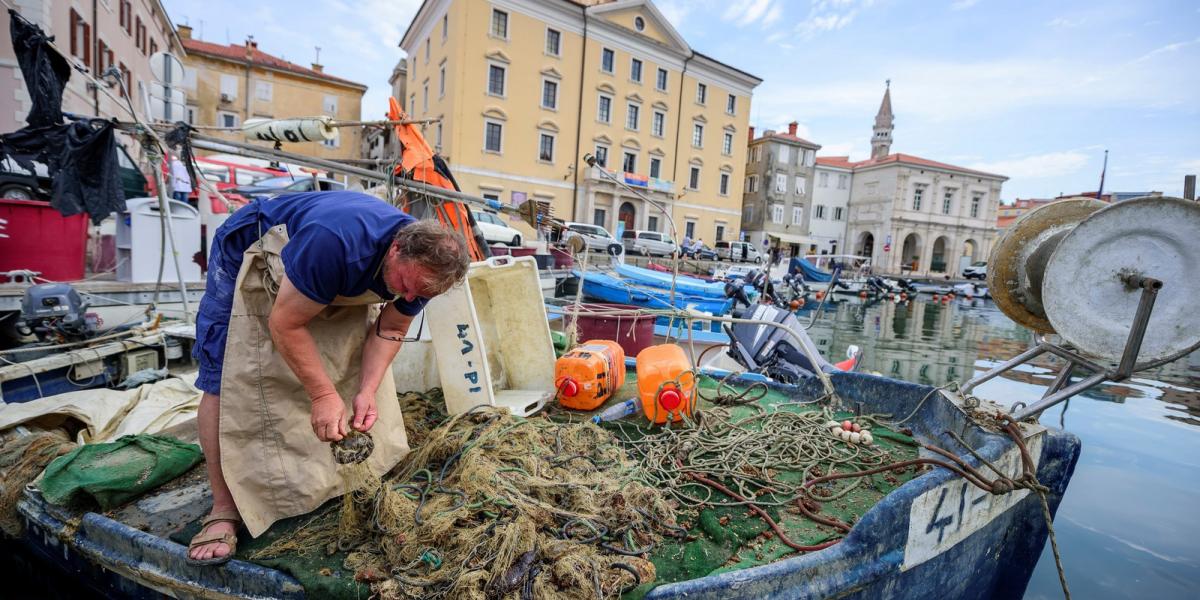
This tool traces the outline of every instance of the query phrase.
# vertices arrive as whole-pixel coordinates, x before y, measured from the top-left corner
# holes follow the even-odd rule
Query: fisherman
[[[199,306],[193,355],[200,364],[196,385],[204,392],[198,415],[199,434],[213,496],[213,510],[189,546],[188,561],[193,564],[219,564],[230,560],[236,549],[236,530],[241,523],[256,537],[276,520],[310,512],[343,491],[328,445],[355,431],[369,432],[378,419],[382,426],[371,432],[375,448],[366,462],[379,473],[389,471],[409,450],[389,368],[413,319],[429,299],[448,290],[465,276],[469,259],[464,236],[432,220],[418,220],[378,199],[356,191],[300,193],[252,203],[234,213],[216,232],[210,252],[206,292]]]

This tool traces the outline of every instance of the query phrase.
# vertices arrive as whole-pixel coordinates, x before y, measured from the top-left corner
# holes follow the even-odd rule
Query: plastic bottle
[[[598,415],[592,417],[592,421],[598,424],[602,422],[613,421],[625,418],[638,412],[639,399],[633,398],[612,406],[606,409]]]
[[[656,424],[666,423],[669,414],[674,421],[681,421],[684,414],[691,415],[696,381],[695,375],[683,349],[674,343],[646,347],[637,356],[636,361],[638,394],[646,417]]]
[[[625,360],[624,351],[614,340],[590,340],[570,350],[555,362],[555,379],[556,395],[561,405],[570,409],[591,411],[602,405],[625,381]]]

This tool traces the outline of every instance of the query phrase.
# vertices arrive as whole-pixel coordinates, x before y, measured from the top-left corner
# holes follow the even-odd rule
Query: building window
[[[777,158],[778,163],[783,164],[788,164],[790,159],[790,147],[785,145],[779,147],[778,151]]]
[[[219,127],[226,128],[236,128],[238,125],[238,117],[235,113],[224,111],[217,111],[217,123]]]
[[[664,137],[665,123],[665,113],[658,111],[654,111],[652,118],[652,135],[656,137]]]
[[[840,207],[834,207],[833,216],[834,221],[842,221],[844,218],[844,208],[839,206]]]
[[[425,61],[424,59],[425,64],[429,64],[431,56],[431,42],[430,38],[426,38],[425,43]]]
[[[128,34],[132,34],[132,5],[130,0],[120,0],[119,18],[119,22],[122,29]]]
[[[630,103],[627,106],[627,119],[626,128],[634,131],[638,130],[639,124],[640,107],[636,104]]]
[[[722,152],[725,155],[732,155],[733,137],[733,133],[726,132],[723,137]]]
[[[409,112],[415,114],[416,110],[416,97],[415,93],[410,94],[408,108]]]
[[[645,29],[645,22],[644,18],[640,16],[636,16],[634,20],[635,29],[640,32]]]
[[[652,178],[659,178],[661,169],[661,159],[654,157],[650,158],[649,176]]]
[[[660,91],[667,91],[668,81],[668,73],[666,69],[662,68],[657,68],[656,85],[656,89]]]
[[[637,156],[635,152],[625,151],[623,154],[622,171],[629,173],[637,173]]]
[[[604,123],[611,123],[611,107],[612,101],[611,97],[601,94],[598,99],[598,111],[597,120]]]
[[[814,218],[820,220],[825,220],[825,205],[818,204],[814,206]]]
[[[132,93],[132,78],[131,73],[124,63],[119,63],[119,67],[123,80],[123,87],[121,91],[121,96],[126,97]]]
[[[828,188],[829,173],[825,172],[821,172],[823,173],[819,173],[819,179],[818,186],[822,188]]]
[[[436,150],[440,153],[443,141],[443,125],[440,121],[436,125]]]
[[[427,82],[423,86],[423,111],[429,111],[429,86]]]
[[[149,44],[149,53],[152,55],[158,52],[158,47],[157,43],[154,39],[150,39]]]
[[[138,16],[136,19],[136,26],[135,31],[137,46],[142,52],[144,55],[148,53],[147,34],[147,28]]]
[[[273,93],[273,86],[271,82],[257,81],[256,84],[256,99],[271,102]]]
[[[508,13],[498,9],[493,9],[492,13],[491,28],[491,35],[503,39],[508,39]]]
[[[944,194],[942,209],[942,214],[947,215],[951,214],[952,205],[954,196],[956,190],[952,189],[947,189]]]
[[[696,221],[685,221],[685,237],[694,239],[695,235],[695,231]]]
[[[647,230],[658,232],[658,216],[647,216]]]
[[[601,167],[607,167],[608,146],[598,145],[595,148],[595,160],[597,165]]]
[[[689,183],[688,188],[692,190],[699,190],[700,174],[700,168],[696,166],[691,166],[689,176]]]
[[[775,175],[775,180],[774,191],[781,194],[786,193],[787,179],[787,175],[783,173],[779,173]]]
[[[448,15],[443,15],[442,22],[442,26],[441,39],[443,43],[448,39]]]
[[[806,193],[806,178],[802,176],[797,176],[795,183],[795,191],[797,195]]]
[[[190,125],[196,125],[196,107],[192,106],[185,106],[185,116],[186,122]]]
[[[729,179],[730,177],[728,173],[721,173],[719,183],[719,194],[722,196],[727,196],[728,194]]]
[[[558,30],[546,28],[545,53],[551,56],[560,56],[561,48],[561,34]]]
[[[493,64],[489,65],[488,88],[488,94],[501,97],[505,95],[506,77],[506,67]]]
[[[803,207],[801,206],[794,206],[792,212],[792,218],[791,225],[799,225],[802,223]]]
[[[484,148],[485,152],[502,153],[502,138],[503,128],[501,123],[489,121],[485,123],[485,143]]]
[[[98,40],[98,57],[99,67],[98,71],[102,73],[107,67],[112,65],[114,60],[114,53],[103,40]]]
[[[848,185],[849,176],[845,174],[839,174],[838,179],[838,189],[847,189]]]
[[[970,217],[975,218],[979,217],[979,209],[982,201],[983,195],[981,194],[973,194],[970,207]]]
[[[702,105],[706,103],[707,92],[707,88],[706,84],[701,83],[697,83],[696,94],[696,102]]]
[[[238,79],[235,75],[222,74],[220,77],[219,87],[222,101],[229,100],[235,100],[238,96]]]
[[[551,80],[543,80],[543,84],[541,104],[543,108],[554,110],[557,108],[557,99],[558,83]]]
[[[322,141],[322,145],[327,148],[335,149],[340,147],[340,138],[336,137],[335,138]]]
[[[594,209],[593,218],[593,225],[600,227],[606,227],[606,210],[598,208]]]
[[[325,113],[330,116],[336,116],[338,109],[338,98],[334,95],[325,95],[323,99],[323,109]]]
[[[736,96],[733,94],[728,94],[727,101],[726,112],[731,115],[736,113]]]
[[[91,26],[77,13],[72,9],[70,12],[70,53],[74,56],[83,60],[84,64],[90,64],[91,54]]]
[[[776,224],[782,224],[783,222],[784,209],[783,205],[777,204],[771,206],[772,218],[772,222]]]
[[[758,186],[758,175],[751,175],[747,177],[746,184],[746,193],[753,193],[757,192]]]
[[[540,134],[539,152],[539,160],[545,162],[553,162],[554,158],[554,152],[555,138],[552,134],[544,133],[544,132]]]
[[[699,148],[703,148],[703,134],[704,126],[699,123],[694,123],[692,141],[693,147]]]
[[[630,79],[635,82],[640,83],[642,82],[642,70],[643,64],[641,60],[633,57],[631,60]]]
[[[602,71],[610,74],[614,72],[615,54],[613,50],[606,48],[602,48],[602,62],[601,67]]]
[[[725,233],[726,227],[724,224],[716,224],[715,229],[715,241],[723,241]]]
[[[913,187],[914,188],[912,206],[912,211],[920,211],[926,185],[918,184]]]
[[[486,200],[495,201],[499,201],[499,194],[489,192],[481,193],[481,197]]]

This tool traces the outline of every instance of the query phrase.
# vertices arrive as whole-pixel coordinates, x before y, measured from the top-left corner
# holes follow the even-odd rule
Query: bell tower
[[[879,110],[875,118],[871,143],[871,159],[881,159],[889,155],[892,142],[892,135],[894,127],[894,116],[892,110],[890,95],[890,79],[885,81],[886,89]]]

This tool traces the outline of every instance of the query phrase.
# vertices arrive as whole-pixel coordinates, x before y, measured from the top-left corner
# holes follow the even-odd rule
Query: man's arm
[[[402,314],[390,303],[383,307],[376,323],[372,323],[364,344],[361,364],[362,372],[360,388],[354,400],[354,414],[352,425],[354,429],[365,432],[371,428],[377,417],[377,411],[375,399],[378,387],[384,376],[390,376],[390,367],[402,344],[399,340],[405,336],[414,317]]]
[[[305,388],[312,404],[312,425],[314,433],[323,441],[339,441],[346,434],[345,407],[333,383],[325,371],[315,342],[307,328],[307,323],[326,306],[307,298],[284,276],[268,321],[270,333],[276,348]]]

